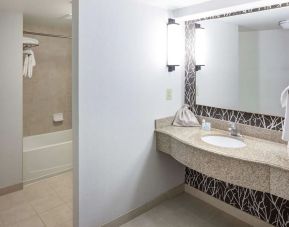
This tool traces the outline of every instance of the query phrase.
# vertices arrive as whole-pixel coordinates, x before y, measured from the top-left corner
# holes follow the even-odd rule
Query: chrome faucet
[[[231,136],[233,136],[237,137],[241,136],[238,129],[237,124],[235,122],[231,122],[230,121],[228,130]]]

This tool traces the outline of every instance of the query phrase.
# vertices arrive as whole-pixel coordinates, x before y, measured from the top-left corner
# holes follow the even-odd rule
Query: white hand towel
[[[26,77],[28,72],[28,68],[29,56],[27,55],[25,55],[24,58],[23,72],[23,76]]]
[[[281,97],[281,104],[283,108],[286,108],[285,113],[285,122],[284,122],[282,138],[285,141],[289,141],[289,86],[282,92]]]
[[[33,51],[31,50],[26,50],[24,51],[25,59],[24,64],[23,73],[25,77],[28,76],[31,80],[33,73],[33,67],[37,66],[36,65],[36,63]],[[27,58],[27,63],[26,61]]]

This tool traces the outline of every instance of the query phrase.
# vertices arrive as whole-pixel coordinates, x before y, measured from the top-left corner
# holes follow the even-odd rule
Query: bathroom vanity
[[[228,131],[223,129],[227,126],[228,122],[212,119],[214,128],[210,131],[205,131],[198,127],[178,127],[172,126],[173,117],[156,121],[156,127],[155,131],[156,137],[157,150],[171,156],[186,167],[186,186],[196,189],[250,214],[257,217],[262,220],[272,224],[271,216],[270,212],[276,214],[272,219],[279,218],[283,211],[288,212],[287,206],[289,198],[289,156],[286,144],[278,140],[279,133],[274,134],[268,130],[254,127],[256,135],[263,138],[248,136],[246,132],[251,133],[253,127],[247,126],[249,129],[241,125],[243,137],[230,137]],[[219,145],[212,145],[204,141],[204,139],[211,136],[221,136],[225,138],[230,138],[241,142],[242,147],[225,147],[229,144]],[[260,212],[260,207],[267,207],[264,211]],[[263,219],[264,216],[268,215],[268,220]],[[224,127],[219,127],[222,122]],[[225,139],[222,143],[226,143]],[[263,133],[265,131],[269,134]]]
[[[204,131],[197,127],[175,127],[170,124],[156,128],[157,149],[170,155],[178,161],[188,167],[214,178],[233,184],[260,191],[271,193],[289,200],[289,166],[289,156],[286,145],[284,144],[244,135],[236,140],[241,139],[245,146],[240,148],[229,148],[212,145],[202,140],[202,138],[212,135],[228,136],[230,132],[217,129],[213,129],[210,131]]]

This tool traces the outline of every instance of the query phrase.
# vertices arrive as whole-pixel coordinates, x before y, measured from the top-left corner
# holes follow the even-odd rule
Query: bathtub
[[[65,171],[72,169],[72,130],[66,130],[57,132],[32,136],[26,137],[23,138],[23,179],[24,183],[28,183],[47,177],[58,174]]]

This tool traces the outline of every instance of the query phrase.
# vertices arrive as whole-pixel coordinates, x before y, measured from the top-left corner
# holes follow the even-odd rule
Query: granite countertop
[[[228,132],[216,129],[212,129],[211,131],[204,131],[197,127],[184,127],[167,126],[154,130],[158,133],[162,133],[168,135],[173,138],[185,144],[193,147],[205,152],[210,152],[214,154],[255,163],[263,164],[268,166],[280,168],[284,170],[289,170],[289,155],[287,150],[287,146],[284,144],[273,142],[267,140],[246,136],[242,137],[243,142],[245,142],[247,146],[243,148],[223,148],[215,146],[208,144],[201,140],[201,136],[212,135],[228,135]]]

